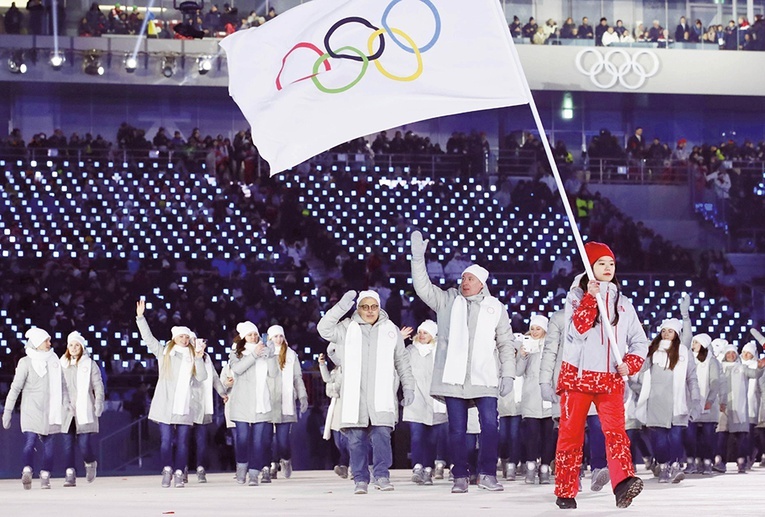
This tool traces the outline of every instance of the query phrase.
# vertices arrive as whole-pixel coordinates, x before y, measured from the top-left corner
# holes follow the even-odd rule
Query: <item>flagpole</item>
[[[587,275],[591,280],[596,278],[588,261],[583,242],[562,181],[553,154],[531,91],[516,49],[514,43],[510,41],[510,50],[518,68],[521,72],[521,79],[535,122],[541,140],[550,166],[554,176],[560,197],[567,215],[570,226]],[[610,345],[611,352],[617,366],[623,363],[623,358],[616,344],[616,338],[612,325],[603,323]],[[602,296],[598,292],[596,299],[599,310],[603,319],[608,314]]]

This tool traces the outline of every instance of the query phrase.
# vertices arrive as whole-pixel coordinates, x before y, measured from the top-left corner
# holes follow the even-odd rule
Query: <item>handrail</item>
[[[104,458],[104,443],[110,439],[125,432],[137,426],[138,430],[138,455],[130,459],[124,463],[110,470],[119,470],[123,468],[137,460],[139,469],[143,467],[143,436],[142,423],[148,420],[148,416],[142,416],[136,420],[120,428],[105,436],[99,438],[99,462],[101,465],[105,465]]]

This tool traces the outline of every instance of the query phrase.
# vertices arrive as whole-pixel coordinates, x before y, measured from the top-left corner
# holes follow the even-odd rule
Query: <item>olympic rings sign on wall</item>
[[[330,94],[342,93],[354,87],[366,74],[370,62],[373,62],[378,71],[387,78],[396,81],[408,82],[416,80],[423,72],[422,54],[431,49],[439,41],[441,30],[441,20],[439,12],[431,0],[419,0],[429,8],[433,15],[435,24],[434,32],[429,42],[420,48],[409,35],[399,28],[390,27],[388,20],[391,10],[402,0],[391,0],[383,12],[379,28],[365,18],[353,16],[340,19],[332,25],[323,38],[324,50],[311,42],[300,42],[293,46],[283,57],[281,66],[275,80],[276,89],[281,91],[284,87],[281,78],[289,56],[298,49],[308,49],[319,55],[314,63],[311,74],[292,81],[291,84],[310,79],[319,91]],[[326,87],[319,80],[319,71],[323,67],[325,72],[331,71],[330,58],[356,61],[361,63],[359,74],[348,84],[335,88]],[[386,36],[390,38],[397,46],[414,56],[416,60],[416,69],[412,74],[403,76],[395,75],[385,69],[380,60],[386,48]],[[372,31],[367,42],[367,53],[353,46],[345,45],[336,48],[331,45],[332,36],[341,26],[353,23],[361,24]]]
[[[600,89],[609,89],[618,83],[629,90],[636,90],[642,87],[647,79],[657,74],[660,67],[659,57],[652,50],[640,50],[631,54],[625,50],[620,48],[607,50],[604,54],[594,48],[586,48],[579,52],[576,57],[575,64],[578,70],[583,74],[589,77],[591,82]],[[591,52],[595,57],[596,61],[586,70],[583,65],[584,57]],[[648,71],[639,60],[644,54],[652,59],[652,67]],[[621,63],[612,62],[612,58],[617,55],[621,57]],[[602,83],[599,77],[606,74],[606,81]]]

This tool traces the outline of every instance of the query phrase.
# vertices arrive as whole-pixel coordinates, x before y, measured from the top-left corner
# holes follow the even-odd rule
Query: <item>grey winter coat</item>
[[[551,315],[548,323],[548,327],[542,352],[540,365],[539,384],[550,384],[557,394],[557,385],[563,359],[562,347],[564,346],[565,330],[566,323],[565,318],[565,312],[562,308]],[[553,404],[551,415],[554,417],[560,417],[560,407],[559,398],[556,394],[556,400]]]
[[[56,434],[62,432],[62,427],[58,425],[52,425],[48,423],[50,392],[49,380],[47,376],[41,377],[35,372],[29,357],[23,357],[18,363],[13,380],[6,398],[4,409],[5,412],[13,411],[18,398],[23,390],[23,395],[20,409],[21,415],[21,432],[29,432],[44,435]],[[70,406],[70,401],[65,378],[62,374],[61,378],[62,386],[62,424]],[[60,363],[55,360],[55,365],[60,368]]]
[[[279,368],[277,354],[269,360],[275,363],[274,367],[276,372],[275,376],[269,379],[269,387],[271,395],[272,412],[270,421],[275,424],[282,423],[295,423],[298,419],[298,411],[295,405],[295,400],[307,399],[307,393],[303,378],[299,359],[294,351],[288,348],[287,353],[293,355],[293,367],[291,372],[285,372]],[[282,377],[285,373],[293,378],[293,392],[294,396],[292,401],[293,411],[293,415],[285,415],[282,411]]]
[[[470,376],[471,368],[470,361],[473,351],[473,342],[481,301],[490,294],[486,284],[478,295],[467,298],[468,330],[470,338],[466,379],[464,385],[447,384],[442,381],[448,348],[451,313],[455,299],[463,294],[456,288],[442,289],[431,283],[426,270],[424,257],[413,257],[411,263],[413,283],[416,292],[423,302],[436,312],[438,327],[438,342],[433,373],[433,380],[430,393],[432,397],[451,397],[465,399],[471,399],[485,397],[499,397],[499,387],[472,385]],[[495,330],[496,350],[494,354],[497,378],[515,378],[515,356],[514,337],[506,310],[503,310]]]
[[[726,384],[723,378],[721,365],[710,350],[708,354],[705,362],[709,362],[709,373],[707,394],[701,393],[702,399],[704,399],[704,404],[712,404],[708,412],[704,412],[697,418],[693,421],[697,423],[718,423],[720,414],[719,408],[720,402],[727,399]],[[700,364],[696,359],[697,372]]]
[[[322,338],[334,344],[334,352],[333,361],[345,368],[344,354],[346,334],[351,321],[358,323],[362,334],[362,365],[358,419],[353,425],[343,421],[343,428],[365,428],[369,426],[384,426],[394,428],[398,418],[398,411],[390,412],[379,412],[374,410],[374,395],[378,333],[382,324],[389,320],[387,313],[381,309],[379,317],[374,325],[367,324],[356,311],[350,318],[340,319],[354,306],[352,301],[346,306],[342,300],[325,313],[317,326],[317,330]],[[397,340],[394,351],[394,372],[390,372],[391,376],[397,373],[404,390],[416,390],[408,354],[405,349],[400,332],[397,327]]]
[[[651,388],[646,407],[646,427],[652,427],[669,428],[673,426],[688,426],[690,412],[695,408],[700,411],[703,407],[704,402],[701,396],[696,371],[696,362],[690,349],[692,334],[689,318],[684,318],[684,328],[682,333],[680,346],[684,348],[687,352],[686,360],[684,365],[682,354],[675,368],[686,367],[686,405],[689,413],[679,415],[674,413],[673,387],[674,379],[674,371],[652,362],[652,358],[647,358],[641,369],[641,375],[634,381],[642,387],[645,372],[650,368],[651,374]]]
[[[760,379],[763,375],[763,369],[753,369],[746,366],[737,358],[734,363],[723,362],[723,388],[728,396],[720,401],[726,404],[725,419],[721,419],[726,421],[725,430],[732,433],[745,432],[749,432],[750,419],[748,409],[748,395],[740,396],[735,392],[733,384],[735,377],[738,377],[737,382],[748,385],[748,379]]]
[[[433,399],[430,395],[430,387],[432,383],[433,364],[435,349],[427,355],[423,357],[414,344],[407,346],[406,350],[410,357],[410,362],[416,385],[414,401],[411,405],[404,407],[403,412],[403,421],[420,423],[431,426],[441,424],[447,422],[447,415],[445,411],[442,413],[435,413],[433,406]]]
[[[193,414],[193,423],[196,425],[206,425],[212,423],[213,419],[213,413],[205,413],[205,386],[210,379],[209,378],[204,381],[200,381],[192,376],[191,395],[190,410]],[[221,398],[228,393],[213,365],[209,355],[205,353],[203,360],[206,368],[209,365],[212,376],[212,388]],[[213,400],[213,408],[215,404]]]
[[[148,348],[157,358],[159,376],[150,408],[148,418],[158,423],[192,425],[194,417],[189,404],[189,413],[182,415],[172,413],[177,381],[183,359],[172,353],[166,358],[166,345],[161,344],[153,335],[144,316],[135,318],[142,338]],[[204,366],[204,360],[200,358],[195,358],[191,384],[192,386],[195,379],[201,381],[206,379],[206,370]],[[170,360],[167,365],[165,360]]]
[[[542,353],[538,352],[529,354],[523,359],[522,353],[519,349],[517,363],[517,369],[516,374],[524,379],[522,392],[521,409],[522,418],[548,418],[552,416],[552,408],[544,408],[540,387],[539,376]]]
[[[100,368],[96,362],[91,361],[89,404],[87,409],[91,423],[80,423],[77,419],[76,415],[77,391],[77,365],[71,365],[64,367],[62,372],[65,379],[71,403],[72,408],[66,412],[62,428],[64,432],[68,432],[73,419],[75,421],[77,434],[96,433],[99,431],[99,419],[104,408],[104,386]],[[83,355],[86,354],[83,347]]]
[[[236,352],[232,350],[229,359],[229,367],[236,377],[229,396],[228,407],[230,420],[234,422],[259,423],[270,422],[274,404],[274,400],[270,398],[271,410],[258,413],[255,395],[257,378],[255,365],[257,361],[265,361],[267,365],[267,372],[266,389],[270,396],[270,382],[276,377],[278,366],[270,359],[273,355],[273,348],[266,347],[260,357],[254,353],[237,357]]]

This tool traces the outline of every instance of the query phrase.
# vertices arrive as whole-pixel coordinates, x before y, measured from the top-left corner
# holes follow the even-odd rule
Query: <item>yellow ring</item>
[[[381,64],[379,59],[374,60],[373,62],[381,74],[390,79],[398,81],[414,81],[423,73],[423,63],[420,51],[416,44],[411,37],[399,29],[391,28],[390,31],[406,40],[413,50],[417,61],[417,69],[411,76],[396,76],[385,70]],[[386,33],[385,29],[379,29],[371,34],[368,43],[368,49],[371,55],[374,50],[374,41],[379,35]]]

